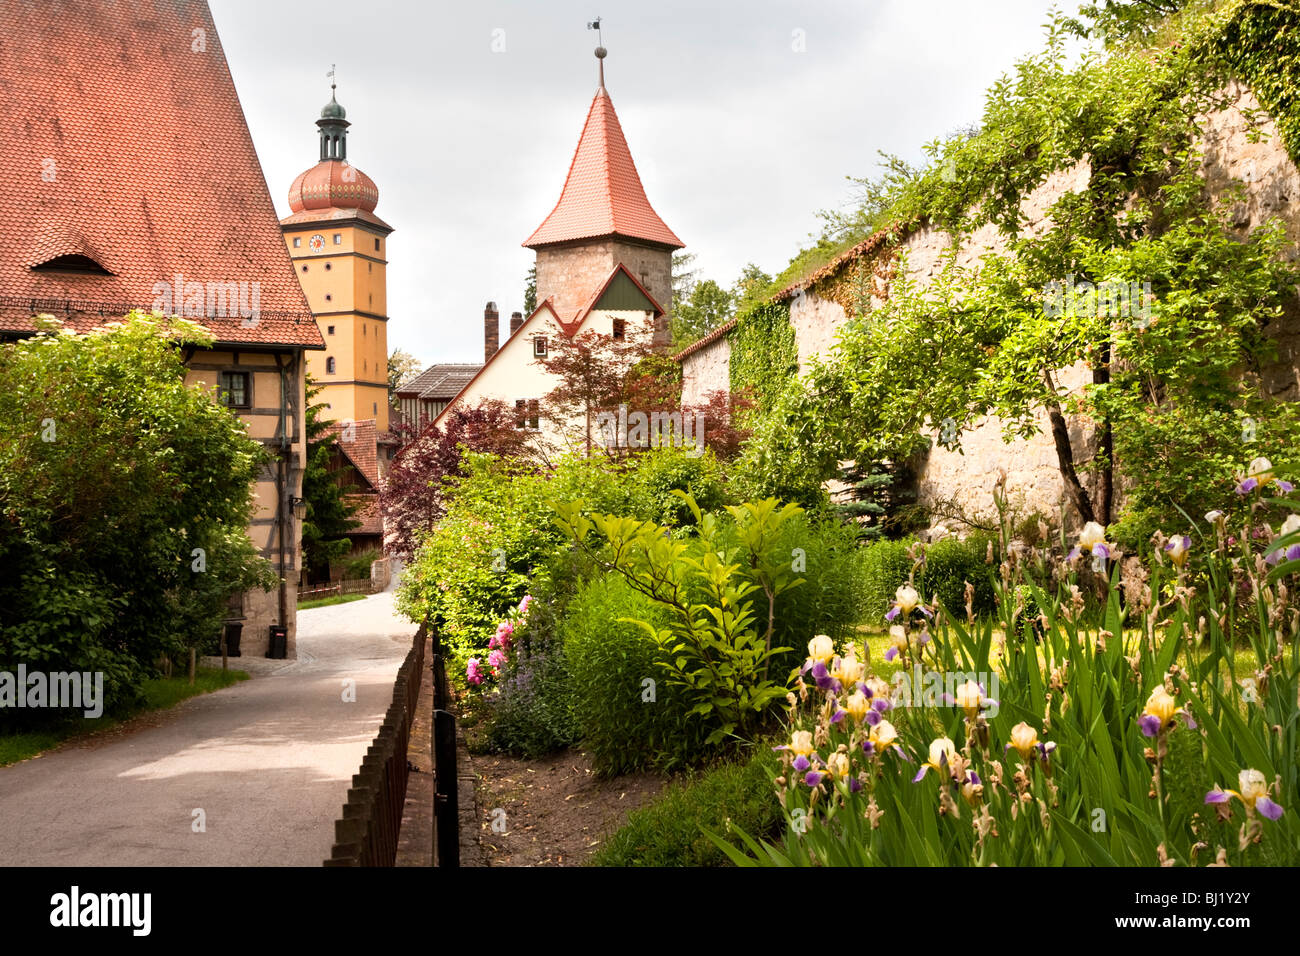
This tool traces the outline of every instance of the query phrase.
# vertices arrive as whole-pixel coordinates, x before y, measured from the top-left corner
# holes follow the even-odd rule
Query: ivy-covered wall
[[[1277,124],[1292,161],[1300,165],[1300,13],[1294,5],[1274,0],[1256,0],[1242,6],[1213,40],[1211,48],[1240,79],[1250,87]]]
[[[752,390],[757,410],[763,412],[769,410],[787,384],[798,372],[798,353],[787,303],[767,303],[752,307],[738,316],[736,326],[729,336],[731,349],[729,371],[731,392],[736,393],[748,388]]]

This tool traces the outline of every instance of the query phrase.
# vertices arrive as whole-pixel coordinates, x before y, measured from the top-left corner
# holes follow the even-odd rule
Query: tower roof
[[[554,209],[523,245],[531,249],[555,243],[614,235],[681,249],[684,245],[652,208],[647,198],[610,97],[603,85],[595,94],[561,195]]]

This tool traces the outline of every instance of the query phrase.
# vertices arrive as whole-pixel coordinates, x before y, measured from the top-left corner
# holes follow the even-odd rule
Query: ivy
[[[790,322],[788,305],[782,303],[764,303],[752,307],[738,315],[736,327],[730,334],[731,352],[729,367],[731,392],[735,394],[750,388],[756,399],[756,413],[761,414],[771,411],[788,384],[798,374],[798,358],[794,332]]]
[[[1300,164],[1300,13],[1294,5],[1268,0],[1256,0],[1241,5],[1215,38],[1212,47],[1214,53],[1255,93],[1261,104],[1276,121],[1292,161]]]

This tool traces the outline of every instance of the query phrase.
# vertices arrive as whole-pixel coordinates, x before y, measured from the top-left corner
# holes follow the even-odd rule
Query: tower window
[[[335,335],[335,326],[331,325],[327,327],[327,335]]]
[[[372,402],[372,413],[376,414],[377,416],[377,402]]]
[[[326,370],[327,374],[336,374],[336,361],[334,357],[327,357],[326,364]]]
[[[333,234],[333,244],[338,245],[342,245],[342,235],[337,233]]]
[[[219,377],[218,394],[220,402],[228,407],[235,408],[245,408],[250,407],[251,403],[249,399],[249,374],[245,372],[220,372]]]
[[[294,237],[292,241],[293,248],[299,248],[301,245],[301,237]]]
[[[307,264],[303,264],[300,270],[304,273],[308,271],[308,266]]]
[[[368,263],[368,272],[372,272],[373,270],[373,263]]]
[[[539,336],[534,338],[533,343],[535,357],[546,357],[548,353],[548,345],[546,337]]]
[[[324,267],[327,271],[331,270],[331,263],[327,262]]]
[[[380,241],[377,237],[374,241],[374,247],[376,251],[380,251]]]
[[[612,331],[614,340],[622,340],[625,338],[626,324],[624,319],[614,318],[612,324]]]
[[[328,301],[332,301],[332,295],[330,294],[326,294],[325,296],[325,300]]]

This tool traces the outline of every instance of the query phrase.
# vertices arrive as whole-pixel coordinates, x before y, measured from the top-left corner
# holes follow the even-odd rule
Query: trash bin
[[[227,656],[234,657],[241,657],[240,644],[243,624],[239,622],[225,622],[224,629]]]
[[[287,655],[287,626],[281,625],[271,625],[267,653],[267,657],[273,659],[285,659]]]

